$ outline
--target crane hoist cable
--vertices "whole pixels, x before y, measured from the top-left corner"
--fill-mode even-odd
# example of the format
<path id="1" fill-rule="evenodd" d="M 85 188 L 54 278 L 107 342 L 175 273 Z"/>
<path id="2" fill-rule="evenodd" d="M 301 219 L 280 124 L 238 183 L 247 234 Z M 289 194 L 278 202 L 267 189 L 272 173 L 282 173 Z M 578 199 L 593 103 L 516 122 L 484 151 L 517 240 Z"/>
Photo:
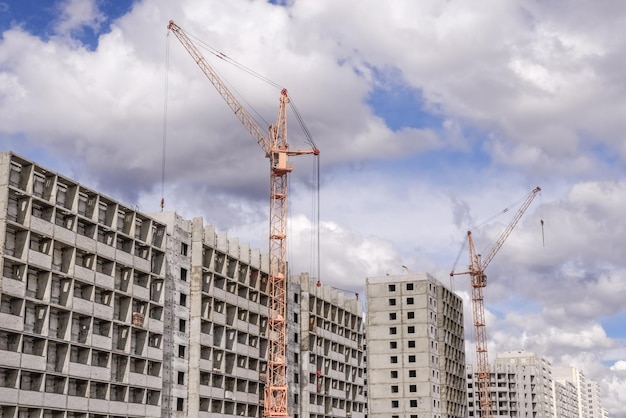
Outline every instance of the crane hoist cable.
<path id="1" fill-rule="evenodd" d="M 161 173 L 161 195 L 160 207 L 162 212 L 164 210 L 165 202 L 166 159 L 167 145 L 167 132 L 169 89 L 169 61 L 170 57 L 169 48 L 169 30 L 166 36 L 165 67 L 164 94 L 162 137 L 162 150 Z"/>
<path id="2" fill-rule="evenodd" d="M 483 291 L 487 283 L 486 269 L 500 249 L 538 193 L 542 190 L 539 186 L 532 190 L 507 226 L 501 233 L 495 243 L 491 245 L 484 256 L 477 252 L 473 242 L 471 229 L 467 231 L 467 240 L 469 248 L 469 263 L 467 271 L 459 272 L 451 271 L 450 276 L 468 274 L 470 278 L 472 292 L 471 296 L 473 315 L 475 347 L 479 395 L 480 414 L 481 418 L 492 418 L 492 404 L 490 382 L 490 369 L 488 358 L 487 335 Z"/>
<path id="3" fill-rule="evenodd" d="M 220 60 L 224 61 L 275 88 L 282 91 L 285 87 L 277 83 L 248 67 L 233 59 L 229 56 L 196 37 L 186 32 L 184 33 L 190 38 L 191 38 L 196 46 L 206 51 Z M 306 142 L 314 149 L 318 149 L 309 130 L 292 97 L 290 96 L 289 105 L 293 112 L 296 119 L 306 138 Z M 262 117 L 259 113 L 255 111 L 264 122 L 269 125 Z M 229 83 L 230 89 L 236 91 L 236 89 Z M 246 103 L 249 108 L 254 108 L 247 101 Z M 243 95 L 239 94 L 237 95 L 244 100 Z M 222 76 L 221 79 L 227 82 Z"/>
<path id="4" fill-rule="evenodd" d="M 320 158 L 319 154 L 315 154 L 316 165 L 313 170 L 313 191 L 311 216 L 312 220 L 311 249 L 311 262 L 316 264 L 310 268 L 313 276 L 317 273 L 318 281 L 321 275 L 320 246 L 320 202 L 319 198 L 320 194 Z M 195 45 L 221 60 L 275 88 L 282 90 L 284 87 L 259 73 L 233 59 L 228 55 L 218 50 L 212 46 L 196 37 L 185 32 L 188 37 L 192 39 Z M 292 111 L 301 130 L 305 137 L 306 143 L 314 149 L 318 149 L 311 133 L 293 98 L 290 96 L 289 106 Z M 266 125 L 270 124 L 260 114 L 230 82 L 220 75 L 223 81 L 229 85 L 229 89 L 237 94 L 237 95 L 257 116 Z M 260 125 L 259 121 L 255 117 L 255 122 Z M 219 71 L 214 68 L 215 73 Z"/>
<path id="5" fill-rule="evenodd" d="M 290 150 L 287 139 L 286 106 L 290 101 L 287 90 L 283 88 L 280 93 L 278 114 L 275 125 L 270 125 L 266 134 L 243 107 L 189 37 L 180 27 L 170 20 L 168 28 L 177 38 L 203 72 L 237 118 L 270 160 L 270 214 L 268 292 L 269 296 L 267 329 L 268 349 L 267 369 L 265 379 L 263 416 L 269 418 L 288 418 L 287 403 L 288 382 L 286 370 L 287 360 L 287 334 L 286 330 L 287 316 L 286 308 L 287 302 L 287 239 L 288 197 L 289 193 L 288 180 L 292 168 L 287 157 L 301 155 L 319 155 L 317 147 L 310 150 Z"/>

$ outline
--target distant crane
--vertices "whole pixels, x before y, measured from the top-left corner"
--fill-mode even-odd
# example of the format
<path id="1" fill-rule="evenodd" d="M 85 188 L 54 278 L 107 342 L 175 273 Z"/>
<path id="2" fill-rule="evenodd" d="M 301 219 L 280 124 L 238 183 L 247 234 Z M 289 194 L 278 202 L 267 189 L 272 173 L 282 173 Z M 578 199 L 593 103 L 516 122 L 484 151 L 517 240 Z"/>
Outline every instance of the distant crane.
<path id="1" fill-rule="evenodd" d="M 239 103 L 204 57 L 182 29 L 170 20 L 168 27 L 177 37 L 243 125 L 265 153 L 270 162 L 270 217 L 269 250 L 270 263 L 269 274 L 269 312 L 267 336 L 269 345 L 264 402 L 264 416 L 269 418 L 288 417 L 288 386 L 286 368 L 287 337 L 286 332 L 286 306 L 287 302 L 286 283 L 287 278 L 286 253 L 288 194 L 288 175 L 292 170 L 286 157 L 307 154 L 319 155 L 319 151 L 314 145 L 312 150 L 292 151 L 288 150 L 286 115 L 286 104 L 290 101 L 286 89 L 282 89 L 279 101 L 279 109 L 275 125 L 270 125 L 267 136 Z"/>
<path id="2" fill-rule="evenodd" d="M 471 279 L 472 293 L 472 302 L 475 337 L 480 410 L 481 418 L 492 418 L 491 406 L 490 377 L 484 305 L 483 294 L 483 289 L 486 285 L 487 281 L 485 270 L 511 233 L 526 210 L 540 191 L 541 187 L 536 187 L 526 198 L 518 211 L 498 239 L 492 246 L 484 258 L 476 252 L 472 238 L 472 233 L 468 230 L 467 235 L 469 250 L 469 264 L 468 271 L 462 272 L 451 272 L 449 276 L 469 274 Z"/>

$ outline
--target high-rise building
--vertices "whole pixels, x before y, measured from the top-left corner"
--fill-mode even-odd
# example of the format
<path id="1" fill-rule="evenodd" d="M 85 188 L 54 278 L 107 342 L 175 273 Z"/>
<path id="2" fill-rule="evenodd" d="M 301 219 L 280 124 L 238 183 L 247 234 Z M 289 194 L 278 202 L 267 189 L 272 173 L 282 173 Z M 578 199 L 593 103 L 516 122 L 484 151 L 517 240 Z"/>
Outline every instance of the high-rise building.
<path id="1" fill-rule="evenodd" d="M 578 399 L 576 387 L 570 381 L 563 381 L 553 380 L 554 418 L 578 418 Z"/>
<path id="2" fill-rule="evenodd" d="M 589 409 L 589 418 L 606 418 L 608 414 L 605 408 L 602 407 L 601 392 L 599 384 L 595 381 L 591 380 L 587 380 L 587 393 Z"/>
<path id="3" fill-rule="evenodd" d="M 115 416 L 156 417 L 161 415 L 164 319 L 165 303 L 164 295 L 165 224 L 25 159 L 10 153 L 1 153 L 0 158 L 0 231 L 2 274 L 0 281 L 0 417 L 98 417 Z"/>
<path id="4" fill-rule="evenodd" d="M 547 360 L 530 352 L 519 351 L 498 354 L 494 363 L 491 367 L 491 385 L 492 415 L 497 416 L 527 416 L 537 418 L 553 417 L 553 399 L 551 365 Z M 467 364 L 467 377 L 469 416 L 479 416 L 480 407 L 477 371 L 473 364 Z"/>
<path id="5" fill-rule="evenodd" d="M 289 341 L 300 342 L 289 364 L 288 370 L 293 377 L 290 381 L 299 393 L 294 402 L 294 418 L 309 418 L 340 417 L 363 418 L 367 415 L 365 381 L 364 325 L 362 303 L 355 294 L 351 298 L 344 292 L 320 283 L 310 278 L 308 274 L 302 274 L 298 276 L 292 276 L 288 286 L 290 319 L 289 324 Z"/>
<path id="6" fill-rule="evenodd" d="M 587 380 L 583 373 L 575 367 L 565 366 L 557 366 L 553 368 L 553 379 L 558 382 L 565 384 L 567 381 L 575 387 L 578 411 L 577 416 L 580 418 L 589 418 L 589 404 L 587 392 Z"/>
<path id="7" fill-rule="evenodd" d="M 441 418 L 459 418 L 467 416 L 467 397 L 465 371 L 466 358 L 465 354 L 463 316 L 463 302 L 461 298 L 445 286 L 439 283 L 437 287 L 437 317 L 439 357 L 440 364 Z"/>
<path id="8" fill-rule="evenodd" d="M 367 302 L 367 344 L 368 416 L 372 418 L 414 418 L 426 416 L 435 418 L 465 416 L 466 395 L 465 382 L 461 377 L 465 361 L 463 349 L 463 325 L 462 302 L 458 296 L 444 288 L 442 284 L 429 274 L 408 274 L 402 275 L 367 278 L 366 284 Z"/>
<path id="9" fill-rule="evenodd" d="M 594 380 L 587 380 L 587 398 L 589 401 L 589 418 L 605 418 L 608 414 L 606 410 L 602 405 L 602 394 L 600 390 L 600 385 Z"/>
<path id="10" fill-rule="evenodd" d="M 269 257 L 196 218 L 187 221 L 174 212 L 146 214 L 14 154 L 0 153 L 0 229 L 2 273 L 0 280 L 0 418 L 29 418 L 212 417 L 262 417 L 267 363 L 268 281 Z M 305 274 L 288 282 L 288 350 L 289 410 L 294 418 L 332 416 L 361 418 L 365 416 L 365 370 L 363 318 L 360 302 L 326 286 L 316 287 Z"/>
<path id="11" fill-rule="evenodd" d="M 167 312 L 165 318 L 165 363 L 163 381 L 163 417 L 186 417 L 235 416 L 260 417 L 262 413 L 262 397 L 267 365 L 267 339 L 265 335 L 268 315 L 268 257 L 257 249 L 250 249 L 249 244 L 240 244 L 237 238 L 228 238 L 226 232 L 219 232 L 211 225 L 205 226 L 201 217 L 188 221 L 171 211 L 152 215 L 167 225 L 166 270 L 166 301 Z"/>
<path id="12" fill-rule="evenodd" d="M 575 367 L 565 366 L 558 366 L 553 368 L 553 372 L 554 380 L 562 386 L 567 386 L 569 395 L 575 399 L 576 415 L 579 418 L 605 418 L 608 414 L 605 408 L 602 407 L 600 386 L 597 382 L 586 378 L 583 372 Z M 556 403 L 555 408 L 560 408 L 563 406 Z"/>

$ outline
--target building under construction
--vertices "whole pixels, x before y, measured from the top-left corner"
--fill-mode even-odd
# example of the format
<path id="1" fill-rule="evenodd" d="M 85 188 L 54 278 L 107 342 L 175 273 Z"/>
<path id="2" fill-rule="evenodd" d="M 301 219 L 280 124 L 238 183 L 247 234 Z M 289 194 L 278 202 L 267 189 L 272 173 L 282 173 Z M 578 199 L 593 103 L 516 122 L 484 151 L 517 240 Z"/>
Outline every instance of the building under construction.
<path id="1" fill-rule="evenodd" d="M 0 289 L 0 418 L 131 417 L 262 417 L 268 356 L 269 257 L 197 218 L 186 220 L 172 212 L 145 214 L 19 156 L 7 152 L 0 154 L 0 237 L 2 246 Z M 301 275 L 290 280 L 288 295 L 289 336 L 288 341 L 289 414 L 294 418 L 345 417 L 364 417 L 366 407 L 362 309 L 359 301 Z"/>
<path id="2" fill-rule="evenodd" d="M 154 417 L 161 416 L 164 361 L 164 315 L 169 306 L 165 300 L 165 225 L 144 214 L 31 162 L 10 153 L 1 153 L 0 158 L 0 239 L 2 243 L 2 276 L 0 280 L 0 417 L 96 417 L 117 416 Z"/>
<path id="3" fill-rule="evenodd" d="M 370 418 L 415 418 L 427 416 L 434 418 L 462 418 L 467 416 L 467 400 L 465 374 L 465 361 L 462 300 L 429 274 L 406 274 L 371 278 L 367 278 L 367 348 L 368 410 Z"/>

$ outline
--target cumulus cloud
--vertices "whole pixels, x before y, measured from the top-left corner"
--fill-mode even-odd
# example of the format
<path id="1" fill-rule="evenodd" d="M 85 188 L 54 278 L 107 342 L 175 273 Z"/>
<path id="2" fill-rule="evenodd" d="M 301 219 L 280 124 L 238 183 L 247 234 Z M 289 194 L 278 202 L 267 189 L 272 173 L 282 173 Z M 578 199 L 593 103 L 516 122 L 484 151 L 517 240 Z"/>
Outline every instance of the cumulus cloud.
<path id="1" fill-rule="evenodd" d="M 68 36 L 77 31 L 81 31 L 84 27 L 88 27 L 96 31 L 100 28 L 101 24 L 106 20 L 106 16 L 100 11 L 96 0 L 64 0 L 59 6 L 60 12 L 60 16 L 55 26 L 55 31 L 60 35 Z"/>
<path id="2" fill-rule="evenodd" d="M 626 361 L 622 360 L 615 362 L 610 368 L 611 371 L 626 371 Z"/>
<path id="3" fill-rule="evenodd" d="M 597 2 L 582 0 L 573 8 L 551 2 L 509 2 L 482 0 L 466 4 L 436 0 L 383 2 L 372 0 L 269 2 L 202 0 L 136 2 L 129 12 L 111 22 L 92 49 L 79 46 L 74 38 L 82 29 L 98 33 L 108 16 L 98 1 L 62 1 L 55 36 L 44 40 L 18 26 L 3 31 L 0 41 L 0 144 L 46 164 L 48 160 L 63 173 L 148 212 L 159 210 L 160 197 L 165 193 L 167 207 L 188 217 L 199 216 L 258 248 L 267 248 L 268 162 L 178 41 L 165 30 L 169 18 L 217 50 L 287 88 L 320 149 L 320 271 L 312 273 L 335 287 L 362 292 L 365 276 L 401 273 L 403 264 L 413 271 L 426 271 L 445 281 L 470 226 L 480 251 L 488 248 L 508 224 L 505 216 L 476 227 L 539 185 L 544 188 L 488 268 L 489 283 L 485 291 L 490 352 L 525 349 L 580 365 L 603 384 L 612 414 L 623 413 L 625 385 L 620 354 L 611 354 L 612 368 L 603 365 L 606 355 L 623 351 L 624 342 L 601 326 L 601 317 L 621 314 L 626 270 L 622 254 L 626 200 L 623 166 L 626 153 L 623 137 L 626 83 L 623 26 L 626 12 L 619 1 Z M 314 159 L 292 158 L 290 250 L 293 273 L 313 269 L 311 236 L 315 234 L 310 195 L 316 190 L 311 174 Z M 419 128 L 413 119 L 395 130 L 367 103 L 371 93 L 386 77 L 396 77 L 392 86 L 422 92 L 423 109 L 438 121 Z M 244 98 L 248 110 L 259 115 L 263 132 L 276 116 L 280 91 L 217 60 L 210 61 Z M 292 150 L 306 147 L 304 133 L 289 113 L 289 137 Z M 468 281 L 458 276 L 454 285 L 465 300 L 467 318 L 471 317 Z M 465 248 L 458 263 L 468 263 Z"/>

